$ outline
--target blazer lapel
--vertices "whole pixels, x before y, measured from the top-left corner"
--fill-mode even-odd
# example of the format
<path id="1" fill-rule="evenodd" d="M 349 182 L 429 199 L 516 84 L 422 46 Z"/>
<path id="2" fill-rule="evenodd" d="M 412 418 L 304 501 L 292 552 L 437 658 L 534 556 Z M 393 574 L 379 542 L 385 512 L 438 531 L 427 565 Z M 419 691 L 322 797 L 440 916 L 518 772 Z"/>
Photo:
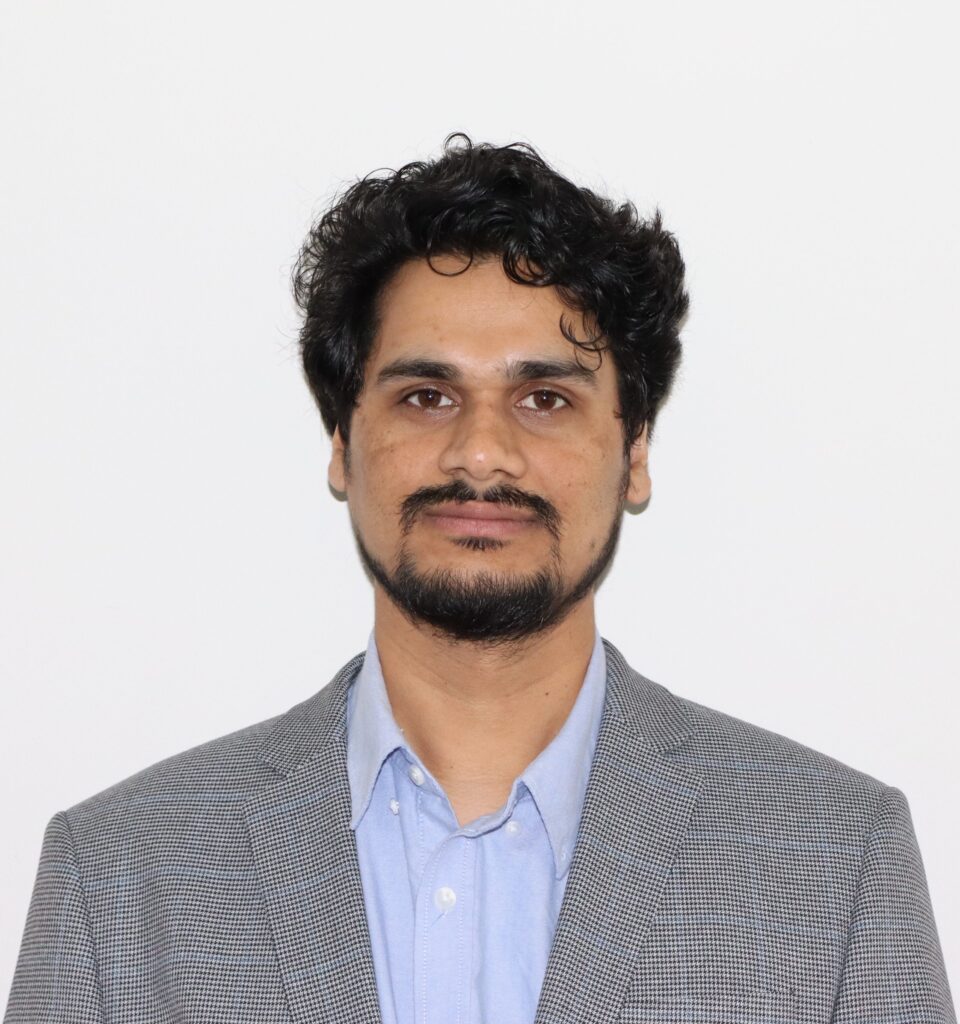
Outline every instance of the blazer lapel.
<path id="1" fill-rule="evenodd" d="M 278 783 L 251 799 L 246 808 L 246 822 L 256 867 L 272 927 L 281 971 L 293 1019 L 296 1024 L 380 1024 L 379 1005 L 354 834 L 350 828 L 350 795 L 346 767 L 346 694 L 362 660 L 362 656 L 350 661 L 325 689 L 280 717 L 261 748 L 261 756 L 282 775 Z"/>
<path id="2" fill-rule="evenodd" d="M 667 690 L 632 671 L 616 648 L 605 641 L 607 660 L 607 689 L 604 712 L 584 803 L 576 847 L 538 1005 L 536 1024 L 614 1021 L 642 951 L 644 941 L 703 783 L 703 773 L 670 760 L 666 753 L 681 742 L 692 730 L 680 704 Z"/>

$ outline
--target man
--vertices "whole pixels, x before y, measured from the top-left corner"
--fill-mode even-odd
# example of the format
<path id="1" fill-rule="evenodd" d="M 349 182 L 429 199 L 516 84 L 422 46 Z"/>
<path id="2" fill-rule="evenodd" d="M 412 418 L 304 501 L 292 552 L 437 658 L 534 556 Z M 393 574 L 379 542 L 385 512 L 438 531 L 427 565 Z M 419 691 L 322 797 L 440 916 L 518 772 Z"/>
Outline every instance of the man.
<path id="1" fill-rule="evenodd" d="M 650 496 L 647 445 L 679 358 L 678 330 L 687 306 L 680 251 L 660 223 L 571 185 L 525 146 L 494 148 L 456 137 L 437 160 L 355 183 L 317 223 L 303 248 L 295 279 L 305 373 L 333 442 L 329 484 L 347 501 L 360 555 L 374 582 L 375 618 L 369 645 L 325 689 L 288 712 L 162 762 L 54 817 L 48 829 L 6 1021 L 383 1022 L 387 1024 L 523 1024 L 527 1022 L 949 1022 L 955 1018 L 908 805 L 902 792 L 796 743 L 673 694 L 636 673 L 596 631 L 593 594 L 614 552 L 624 509 L 642 507 Z"/>

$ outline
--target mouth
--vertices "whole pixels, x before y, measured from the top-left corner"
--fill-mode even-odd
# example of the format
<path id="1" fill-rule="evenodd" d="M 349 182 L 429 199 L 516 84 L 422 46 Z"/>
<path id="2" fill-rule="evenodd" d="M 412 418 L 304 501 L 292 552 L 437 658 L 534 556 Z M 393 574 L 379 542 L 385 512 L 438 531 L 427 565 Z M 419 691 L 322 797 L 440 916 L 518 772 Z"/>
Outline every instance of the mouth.
<path id="1" fill-rule="evenodd" d="M 429 525 L 449 535 L 463 537 L 485 537 L 503 539 L 519 535 L 537 524 L 537 518 L 531 510 L 506 506 L 490 502 L 466 502 L 462 503 L 448 503 L 431 508 L 424 513 L 424 519 Z"/>

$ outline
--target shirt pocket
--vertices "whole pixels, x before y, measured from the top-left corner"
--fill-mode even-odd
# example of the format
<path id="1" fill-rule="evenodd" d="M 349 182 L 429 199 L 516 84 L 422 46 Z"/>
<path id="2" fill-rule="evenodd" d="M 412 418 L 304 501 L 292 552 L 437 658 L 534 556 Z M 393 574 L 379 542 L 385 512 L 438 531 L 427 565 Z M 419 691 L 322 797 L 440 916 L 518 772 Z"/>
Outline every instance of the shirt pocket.
<path id="1" fill-rule="evenodd" d="M 621 1011 L 620 1024 L 795 1024 L 799 1020 L 797 996 L 789 993 L 745 992 L 713 995 L 699 995 L 689 998 L 665 999 L 628 998 Z"/>

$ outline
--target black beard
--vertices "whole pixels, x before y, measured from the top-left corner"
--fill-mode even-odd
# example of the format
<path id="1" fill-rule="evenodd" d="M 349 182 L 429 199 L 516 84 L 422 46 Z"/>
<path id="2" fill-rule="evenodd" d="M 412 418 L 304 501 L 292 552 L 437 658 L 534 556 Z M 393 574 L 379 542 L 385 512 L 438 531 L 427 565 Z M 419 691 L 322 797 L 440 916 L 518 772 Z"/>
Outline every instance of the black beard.
<path id="1" fill-rule="evenodd" d="M 415 623 L 427 623 L 448 638 L 492 645 L 515 643 L 557 625 L 600 579 L 610 564 L 616 550 L 623 513 L 619 508 L 605 542 L 597 556 L 574 586 L 564 592 L 559 565 L 559 545 L 553 543 L 551 568 L 521 577 L 481 572 L 473 575 L 447 569 L 419 572 L 408 550 L 402 547 L 395 572 L 391 575 L 384 566 L 368 552 L 356 530 L 355 535 L 361 558 L 368 571 L 405 615 Z M 499 542 L 488 542 L 489 546 L 501 546 Z"/>

